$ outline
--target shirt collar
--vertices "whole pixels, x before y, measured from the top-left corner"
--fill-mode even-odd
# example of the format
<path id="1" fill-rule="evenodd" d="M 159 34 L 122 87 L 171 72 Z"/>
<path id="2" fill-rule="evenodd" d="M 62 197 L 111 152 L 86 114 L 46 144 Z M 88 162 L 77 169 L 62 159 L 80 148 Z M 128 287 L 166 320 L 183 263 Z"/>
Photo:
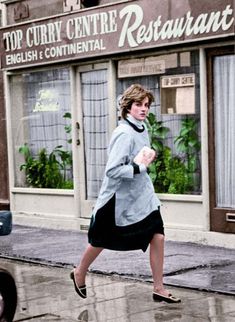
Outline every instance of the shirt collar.
<path id="1" fill-rule="evenodd" d="M 129 121 L 135 125 L 140 129 L 144 128 L 143 127 L 144 122 L 142 121 L 140 121 L 136 119 L 131 115 L 128 113 L 126 117 Z"/>

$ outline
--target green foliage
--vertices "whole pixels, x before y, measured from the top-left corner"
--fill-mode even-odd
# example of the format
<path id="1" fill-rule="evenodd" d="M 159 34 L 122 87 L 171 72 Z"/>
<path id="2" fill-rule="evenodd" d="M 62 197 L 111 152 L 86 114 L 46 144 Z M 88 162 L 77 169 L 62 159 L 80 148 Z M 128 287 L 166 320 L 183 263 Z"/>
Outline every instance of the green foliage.
<path id="1" fill-rule="evenodd" d="M 55 147 L 52 152 L 48 155 L 46 149 L 44 148 L 39 151 L 38 156 L 33 156 L 28 145 L 25 144 L 19 148 L 19 152 L 24 156 L 25 163 L 20 166 L 20 171 L 25 171 L 26 179 L 27 184 L 32 187 L 41 188 L 73 189 L 73 180 L 66 180 L 66 170 L 72 167 L 72 152 L 63 150 L 61 145 Z M 71 133 L 71 126 L 65 126 L 66 133 Z M 71 118 L 71 113 L 66 113 L 63 117 Z M 71 144 L 71 138 L 67 141 Z"/>
<path id="2" fill-rule="evenodd" d="M 198 152 L 200 151 L 201 145 L 198 139 L 197 128 L 197 126 L 198 120 L 191 118 L 189 118 L 182 121 L 182 125 L 179 136 L 174 140 L 174 143 L 177 143 L 177 150 L 183 154 L 187 164 L 187 169 L 189 173 L 192 173 L 196 171 L 198 160 Z"/>
<path id="3" fill-rule="evenodd" d="M 192 178 L 188 175 L 186 166 L 185 165 L 179 157 L 173 157 L 170 162 L 170 166 L 167 173 L 168 179 L 170 183 L 168 190 L 169 193 L 176 194 L 183 194 L 186 192 L 190 191 L 193 187 Z"/>
<path id="4" fill-rule="evenodd" d="M 149 131 L 151 146 L 153 149 L 157 151 L 157 159 L 149 166 L 149 174 L 155 188 L 155 192 L 164 193 L 180 194 L 189 193 L 196 189 L 195 184 L 195 174 L 197 170 L 198 158 L 197 152 L 200 150 L 200 144 L 196 130 L 197 122 L 196 120 L 190 118 L 182 121 L 182 127 L 179 135 L 174 142 L 177 143 L 177 147 L 181 155 L 172 155 L 171 149 L 162 143 L 169 131 L 169 129 L 163 126 L 162 122 L 158 122 L 154 114 L 150 113 L 147 119 L 147 126 Z"/>
<path id="5" fill-rule="evenodd" d="M 62 149 L 62 145 L 58 146 L 53 150 L 54 154 L 60 158 L 60 164 L 59 162 L 60 168 L 63 172 L 63 176 L 64 182 L 66 179 L 66 171 L 69 166 L 71 167 L 72 165 L 72 152 L 70 151 L 66 151 Z"/>
<path id="6" fill-rule="evenodd" d="M 25 163 L 20 166 L 20 171 L 24 170 L 26 175 L 26 181 L 30 186 L 40 188 L 61 188 L 63 179 L 60 170 L 59 164 L 53 152 L 48 156 L 45 149 L 40 150 L 38 158 L 34 158 L 31 154 L 30 150 L 27 144 L 25 144 L 19 148 L 19 152 L 24 155 L 25 159 Z"/>
<path id="7" fill-rule="evenodd" d="M 166 137 L 168 132 L 169 132 L 169 128 L 163 126 L 163 122 L 159 121 L 157 121 L 155 116 L 153 113 L 149 113 L 147 120 L 147 126 L 149 134 L 151 145 L 154 150 L 158 152 L 163 150 L 163 145 L 162 140 Z"/>
<path id="8" fill-rule="evenodd" d="M 177 141 L 177 146 L 179 151 L 184 152 L 188 154 L 190 154 L 196 151 L 199 151 L 201 146 L 199 141 L 198 140 L 197 128 L 198 120 L 193 118 L 188 118 L 184 120 L 182 120 L 182 125 L 179 136 L 174 140 L 175 144 Z"/>

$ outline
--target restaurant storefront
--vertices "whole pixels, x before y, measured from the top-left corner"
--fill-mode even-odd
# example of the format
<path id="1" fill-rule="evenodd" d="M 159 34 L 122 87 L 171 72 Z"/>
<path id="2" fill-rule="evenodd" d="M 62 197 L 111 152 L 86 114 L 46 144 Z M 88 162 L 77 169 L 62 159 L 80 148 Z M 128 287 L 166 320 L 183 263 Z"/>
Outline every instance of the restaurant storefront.
<path id="1" fill-rule="evenodd" d="M 4 75 L 8 144 L 10 203 L 15 223 L 86 231 L 94 204 L 101 184 L 107 157 L 107 149 L 110 136 L 119 119 L 118 101 L 123 90 L 132 83 L 140 83 L 153 91 L 155 99 L 150 111 L 149 122 L 152 144 L 158 151 L 158 158 L 149 172 L 162 203 L 162 210 L 168 238 L 231 247 L 235 234 L 235 167 L 232 161 L 235 157 L 234 125 L 235 119 L 235 56 L 234 5 L 232 0 L 216 1 L 216 8 L 211 1 L 204 1 L 203 6 L 188 0 L 182 1 L 177 5 L 170 2 L 138 0 L 106 3 L 93 7 L 63 13 L 56 1 L 53 16 L 43 17 L 39 8 L 32 8 L 34 20 L 30 16 L 30 1 L 18 2 L 28 7 L 28 16 L 20 21 L 11 21 L 14 10 L 14 3 L 5 0 L 9 24 L 0 30 L 1 38 L 1 65 Z"/>

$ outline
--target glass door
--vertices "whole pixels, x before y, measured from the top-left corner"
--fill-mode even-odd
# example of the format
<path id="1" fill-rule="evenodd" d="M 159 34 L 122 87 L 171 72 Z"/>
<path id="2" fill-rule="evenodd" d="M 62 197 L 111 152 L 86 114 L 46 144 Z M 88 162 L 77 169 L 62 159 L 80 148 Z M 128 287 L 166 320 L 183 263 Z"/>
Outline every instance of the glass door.
<path id="1" fill-rule="evenodd" d="M 114 108 L 109 108 L 110 104 L 110 94 L 111 88 L 109 85 L 109 73 L 108 66 L 102 65 L 89 66 L 78 68 L 76 73 L 77 103 L 77 107 L 78 121 L 76 125 L 78 135 L 77 139 L 78 149 L 78 164 L 79 182 L 78 186 L 80 199 L 79 203 L 81 218 L 90 217 L 97 197 L 101 186 L 107 159 L 107 151 L 110 135 L 112 128 L 112 120 L 116 114 Z"/>
<path id="2" fill-rule="evenodd" d="M 235 231 L 235 142 L 235 55 L 233 51 L 215 52 L 210 54 L 210 69 L 212 90 L 209 94 L 210 106 L 210 112 L 209 116 L 210 124 L 209 142 L 210 150 L 210 194 L 211 230 L 231 233 Z"/>

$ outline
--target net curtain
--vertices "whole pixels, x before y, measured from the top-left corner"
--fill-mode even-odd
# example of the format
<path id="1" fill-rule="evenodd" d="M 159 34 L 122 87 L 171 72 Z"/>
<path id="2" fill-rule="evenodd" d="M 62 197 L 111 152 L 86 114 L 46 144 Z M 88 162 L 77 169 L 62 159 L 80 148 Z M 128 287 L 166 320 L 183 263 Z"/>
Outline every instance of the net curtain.
<path id="1" fill-rule="evenodd" d="M 107 70 L 98 70 L 94 71 L 84 72 L 81 74 L 82 96 L 83 129 L 84 139 L 85 162 L 86 178 L 86 199 L 91 200 L 97 198 L 101 185 L 107 160 L 107 151 L 109 138 L 108 135 L 108 121 L 109 117 L 108 110 L 108 95 L 107 74 Z"/>
<path id="2" fill-rule="evenodd" d="M 222 207 L 235 208 L 235 128 L 235 55 L 229 55 L 225 56 L 221 56 L 215 57 L 214 66 L 214 93 L 215 137 L 215 160 L 216 182 L 216 197 L 217 207 Z"/>

